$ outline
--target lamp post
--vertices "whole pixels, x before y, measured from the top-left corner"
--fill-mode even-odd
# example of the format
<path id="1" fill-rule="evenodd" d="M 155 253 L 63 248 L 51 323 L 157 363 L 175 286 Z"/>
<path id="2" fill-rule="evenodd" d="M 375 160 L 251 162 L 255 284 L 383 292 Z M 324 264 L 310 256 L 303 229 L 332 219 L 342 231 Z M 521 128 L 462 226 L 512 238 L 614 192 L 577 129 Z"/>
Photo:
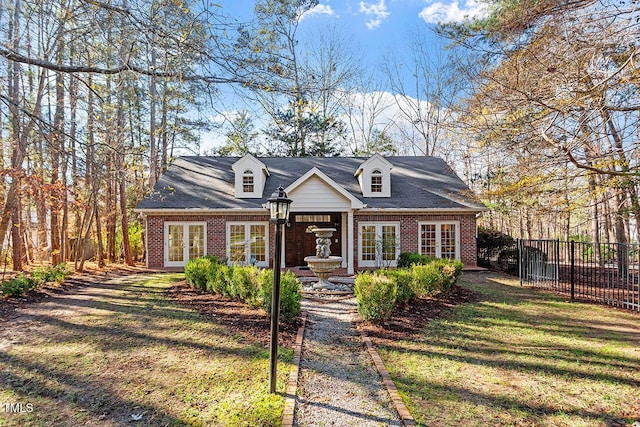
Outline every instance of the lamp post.
<path id="1" fill-rule="evenodd" d="M 272 195 L 268 200 L 270 213 L 270 222 L 275 223 L 276 227 L 275 253 L 273 285 L 272 290 L 271 313 L 271 330 L 270 353 L 270 393 L 275 393 L 276 389 L 277 375 L 277 359 L 278 329 L 280 301 L 280 284 L 281 262 L 282 240 L 281 229 L 282 225 L 288 222 L 289 218 L 290 207 L 292 200 L 288 199 L 283 187 L 281 186 Z"/>

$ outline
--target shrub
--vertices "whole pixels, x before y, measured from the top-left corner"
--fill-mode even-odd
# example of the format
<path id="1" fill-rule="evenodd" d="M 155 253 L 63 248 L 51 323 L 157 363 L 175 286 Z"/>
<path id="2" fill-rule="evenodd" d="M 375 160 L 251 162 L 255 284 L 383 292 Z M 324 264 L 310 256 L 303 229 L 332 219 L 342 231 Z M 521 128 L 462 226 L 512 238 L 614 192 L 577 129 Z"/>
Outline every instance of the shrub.
<path id="1" fill-rule="evenodd" d="M 354 292 L 356 296 L 358 311 L 364 320 L 377 322 L 376 321 L 389 320 L 396 302 L 397 292 L 397 287 L 396 283 L 393 279 L 382 274 L 365 272 L 360 274 L 356 277 L 354 288 Z"/>
<path id="2" fill-rule="evenodd" d="M 421 297 L 432 296 L 439 292 L 443 287 L 446 279 L 440 269 L 433 263 L 425 265 L 416 265 L 412 266 L 411 271 L 413 287 L 417 295 Z"/>
<path id="3" fill-rule="evenodd" d="M 185 278 L 187 283 L 192 287 L 206 291 L 208 274 L 212 267 L 212 263 L 210 259 L 206 258 L 195 258 L 188 261 L 185 266 Z"/>
<path id="4" fill-rule="evenodd" d="M 415 299 L 416 295 L 414 287 L 412 273 L 410 269 L 402 268 L 404 269 L 386 270 L 379 270 L 379 273 L 395 281 L 397 287 L 396 304 L 406 304 Z"/>
<path id="5" fill-rule="evenodd" d="M 280 287 L 280 314 L 279 319 L 286 322 L 291 322 L 300 313 L 301 307 L 301 284 L 295 275 L 289 271 L 286 271 L 281 274 Z M 260 275 L 260 281 L 262 297 L 262 307 L 270 316 L 271 312 L 271 304 L 273 280 L 273 270 L 264 270 Z"/>
<path id="6" fill-rule="evenodd" d="M 34 283 L 35 286 L 37 287 L 41 286 L 50 281 L 50 274 L 48 270 L 49 269 L 45 267 L 43 268 L 35 268 L 32 273 L 32 279 Z"/>
<path id="7" fill-rule="evenodd" d="M 478 228 L 477 243 L 478 250 L 488 248 L 496 252 L 503 248 L 514 246 L 516 242 L 514 238 L 497 230 L 481 227 Z"/>
<path id="8" fill-rule="evenodd" d="M 234 266 L 230 273 L 227 276 L 227 292 L 229 297 L 243 301 L 255 306 L 256 298 L 259 296 L 260 290 L 258 279 L 261 270 L 254 266 Z"/>
<path id="9" fill-rule="evenodd" d="M 415 264 L 422 265 L 427 264 L 431 262 L 436 259 L 432 257 L 414 252 L 404 252 L 399 255 L 398 259 L 397 268 L 406 268 L 410 267 Z"/>
<path id="10" fill-rule="evenodd" d="M 206 284 L 206 292 L 222 294 L 225 290 L 226 284 L 227 265 L 223 264 L 212 263 L 207 273 Z"/>
<path id="11" fill-rule="evenodd" d="M 31 278 L 23 274 L 20 274 L 11 279 L 4 282 L 2 284 L 0 287 L 2 294 L 7 297 L 17 297 L 21 296 L 25 294 L 30 290 L 37 286 L 36 282 Z"/>
<path id="12" fill-rule="evenodd" d="M 10 297 L 15 297 L 24 295 L 32 289 L 37 288 L 49 282 L 55 282 L 60 283 L 64 281 L 67 276 L 71 273 L 65 264 L 63 263 L 58 265 L 50 267 L 35 268 L 30 278 L 24 274 L 20 274 L 11 279 L 4 282 L 0 285 L 0 293 L 5 296 Z"/>
<path id="13" fill-rule="evenodd" d="M 54 282 L 61 283 L 73 272 L 69 268 L 64 262 L 55 266 L 49 268 L 50 273 L 48 282 Z"/>
<path id="14" fill-rule="evenodd" d="M 462 273 L 464 267 L 463 263 L 457 260 L 441 259 L 437 259 L 432 262 L 435 267 L 442 273 L 443 282 L 442 284 L 444 288 L 440 290 L 448 290 L 452 288 L 455 284 Z"/>

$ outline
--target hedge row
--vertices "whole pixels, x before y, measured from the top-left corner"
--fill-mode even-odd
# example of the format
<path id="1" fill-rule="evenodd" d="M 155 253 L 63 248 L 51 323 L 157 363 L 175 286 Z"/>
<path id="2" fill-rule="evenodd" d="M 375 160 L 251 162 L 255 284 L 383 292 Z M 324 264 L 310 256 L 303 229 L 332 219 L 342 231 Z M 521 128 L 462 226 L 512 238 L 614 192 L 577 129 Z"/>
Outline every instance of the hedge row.
<path id="1" fill-rule="evenodd" d="M 31 289 L 35 289 L 40 287 L 46 283 L 53 282 L 62 283 L 71 272 L 64 263 L 55 266 L 39 268 L 34 269 L 33 273 L 29 276 L 24 274 L 20 274 L 0 284 L 0 294 L 6 297 L 18 297 L 27 294 Z"/>
<path id="2" fill-rule="evenodd" d="M 221 295 L 236 300 L 244 302 L 255 308 L 261 307 L 270 314 L 271 308 L 271 299 L 273 280 L 273 270 L 260 268 L 253 266 L 227 265 L 214 257 L 203 257 L 187 261 L 185 268 L 186 281 L 189 285 L 200 290 Z M 300 312 L 301 303 L 301 284 L 293 273 L 286 271 L 281 274 L 280 299 L 280 320 L 287 322 L 292 322 Z"/>
<path id="3" fill-rule="evenodd" d="M 370 321 L 380 321 L 390 319 L 394 308 L 398 305 L 406 304 L 418 297 L 427 297 L 452 288 L 462 272 L 463 265 L 460 261 L 419 256 L 412 259 L 421 261 L 407 267 L 390 270 L 381 270 L 359 273 L 355 280 L 354 290 L 359 312 L 363 319 Z"/>

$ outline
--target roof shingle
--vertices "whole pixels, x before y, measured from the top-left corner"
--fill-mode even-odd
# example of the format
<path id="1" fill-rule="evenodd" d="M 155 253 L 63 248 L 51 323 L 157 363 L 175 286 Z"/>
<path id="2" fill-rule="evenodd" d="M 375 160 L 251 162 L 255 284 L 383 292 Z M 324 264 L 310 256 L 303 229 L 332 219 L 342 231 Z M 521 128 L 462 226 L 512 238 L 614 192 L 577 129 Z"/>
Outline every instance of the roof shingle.
<path id="1" fill-rule="evenodd" d="M 192 209 L 249 209 L 262 208 L 272 193 L 281 185 L 285 188 L 315 166 L 365 204 L 367 208 L 380 209 L 410 209 L 441 210 L 460 209 L 481 211 L 485 210 L 465 184 L 441 158 L 424 156 L 399 156 L 386 158 L 393 166 L 391 173 L 391 198 L 363 197 L 355 172 L 366 157 L 302 157 L 296 158 L 274 157 L 263 157 L 257 158 L 267 166 L 269 173 L 262 198 L 250 199 L 239 199 L 234 196 L 234 173 L 231 166 L 240 158 L 227 157 L 185 156 L 176 159 L 155 185 L 153 193 L 144 198 L 137 206 L 137 210 Z"/>

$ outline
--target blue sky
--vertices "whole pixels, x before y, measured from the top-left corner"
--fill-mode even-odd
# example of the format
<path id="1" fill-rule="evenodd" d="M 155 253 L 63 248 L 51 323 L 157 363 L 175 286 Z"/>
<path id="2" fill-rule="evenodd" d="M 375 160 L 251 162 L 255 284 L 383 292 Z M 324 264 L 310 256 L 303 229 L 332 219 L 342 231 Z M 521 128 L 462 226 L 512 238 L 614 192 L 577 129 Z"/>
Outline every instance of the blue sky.
<path id="1" fill-rule="evenodd" d="M 433 47 L 435 56 L 443 44 L 431 30 L 439 22 L 458 22 L 471 17 L 481 17 L 486 13 L 485 4 L 480 0 L 320 0 L 319 5 L 301 17 L 298 33 L 301 38 L 313 33 L 320 26 L 333 26 L 353 43 L 351 47 L 356 51 L 366 69 L 382 82 L 387 81 L 381 67 L 386 56 L 401 58 L 413 34 L 419 32 Z M 385 129 L 388 123 L 394 122 L 395 129 L 410 126 L 398 119 L 397 99 L 388 87 L 382 86 L 370 94 L 364 93 L 357 95 L 364 98 L 382 96 L 386 105 L 384 113 L 380 117 L 380 130 Z M 249 21 L 253 15 L 254 1 L 242 0 L 219 0 L 224 15 L 237 18 L 239 22 Z M 234 103 L 235 96 L 223 96 L 218 103 L 219 114 L 213 113 L 210 117 L 211 121 L 222 125 L 239 110 L 248 107 Z M 221 144 L 224 139 L 224 127 L 203 136 L 202 150 Z M 261 121 L 256 111 L 249 111 L 255 120 Z M 259 130 L 265 127 L 266 123 L 258 123 Z M 410 82 L 413 77 L 407 76 Z"/>
<path id="2" fill-rule="evenodd" d="M 380 63 L 385 54 L 396 51 L 409 40 L 411 32 L 421 29 L 434 27 L 437 22 L 460 21 L 469 17 L 483 16 L 486 11 L 486 4 L 480 0 L 320 0 L 320 4 L 303 16 L 300 28 L 301 32 L 316 25 L 333 25 L 353 37 L 354 43 L 362 50 L 363 56 L 368 65 L 374 66 Z M 220 3 L 225 14 L 237 17 L 241 20 L 250 19 L 255 2 L 247 0 L 224 0 Z"/>

